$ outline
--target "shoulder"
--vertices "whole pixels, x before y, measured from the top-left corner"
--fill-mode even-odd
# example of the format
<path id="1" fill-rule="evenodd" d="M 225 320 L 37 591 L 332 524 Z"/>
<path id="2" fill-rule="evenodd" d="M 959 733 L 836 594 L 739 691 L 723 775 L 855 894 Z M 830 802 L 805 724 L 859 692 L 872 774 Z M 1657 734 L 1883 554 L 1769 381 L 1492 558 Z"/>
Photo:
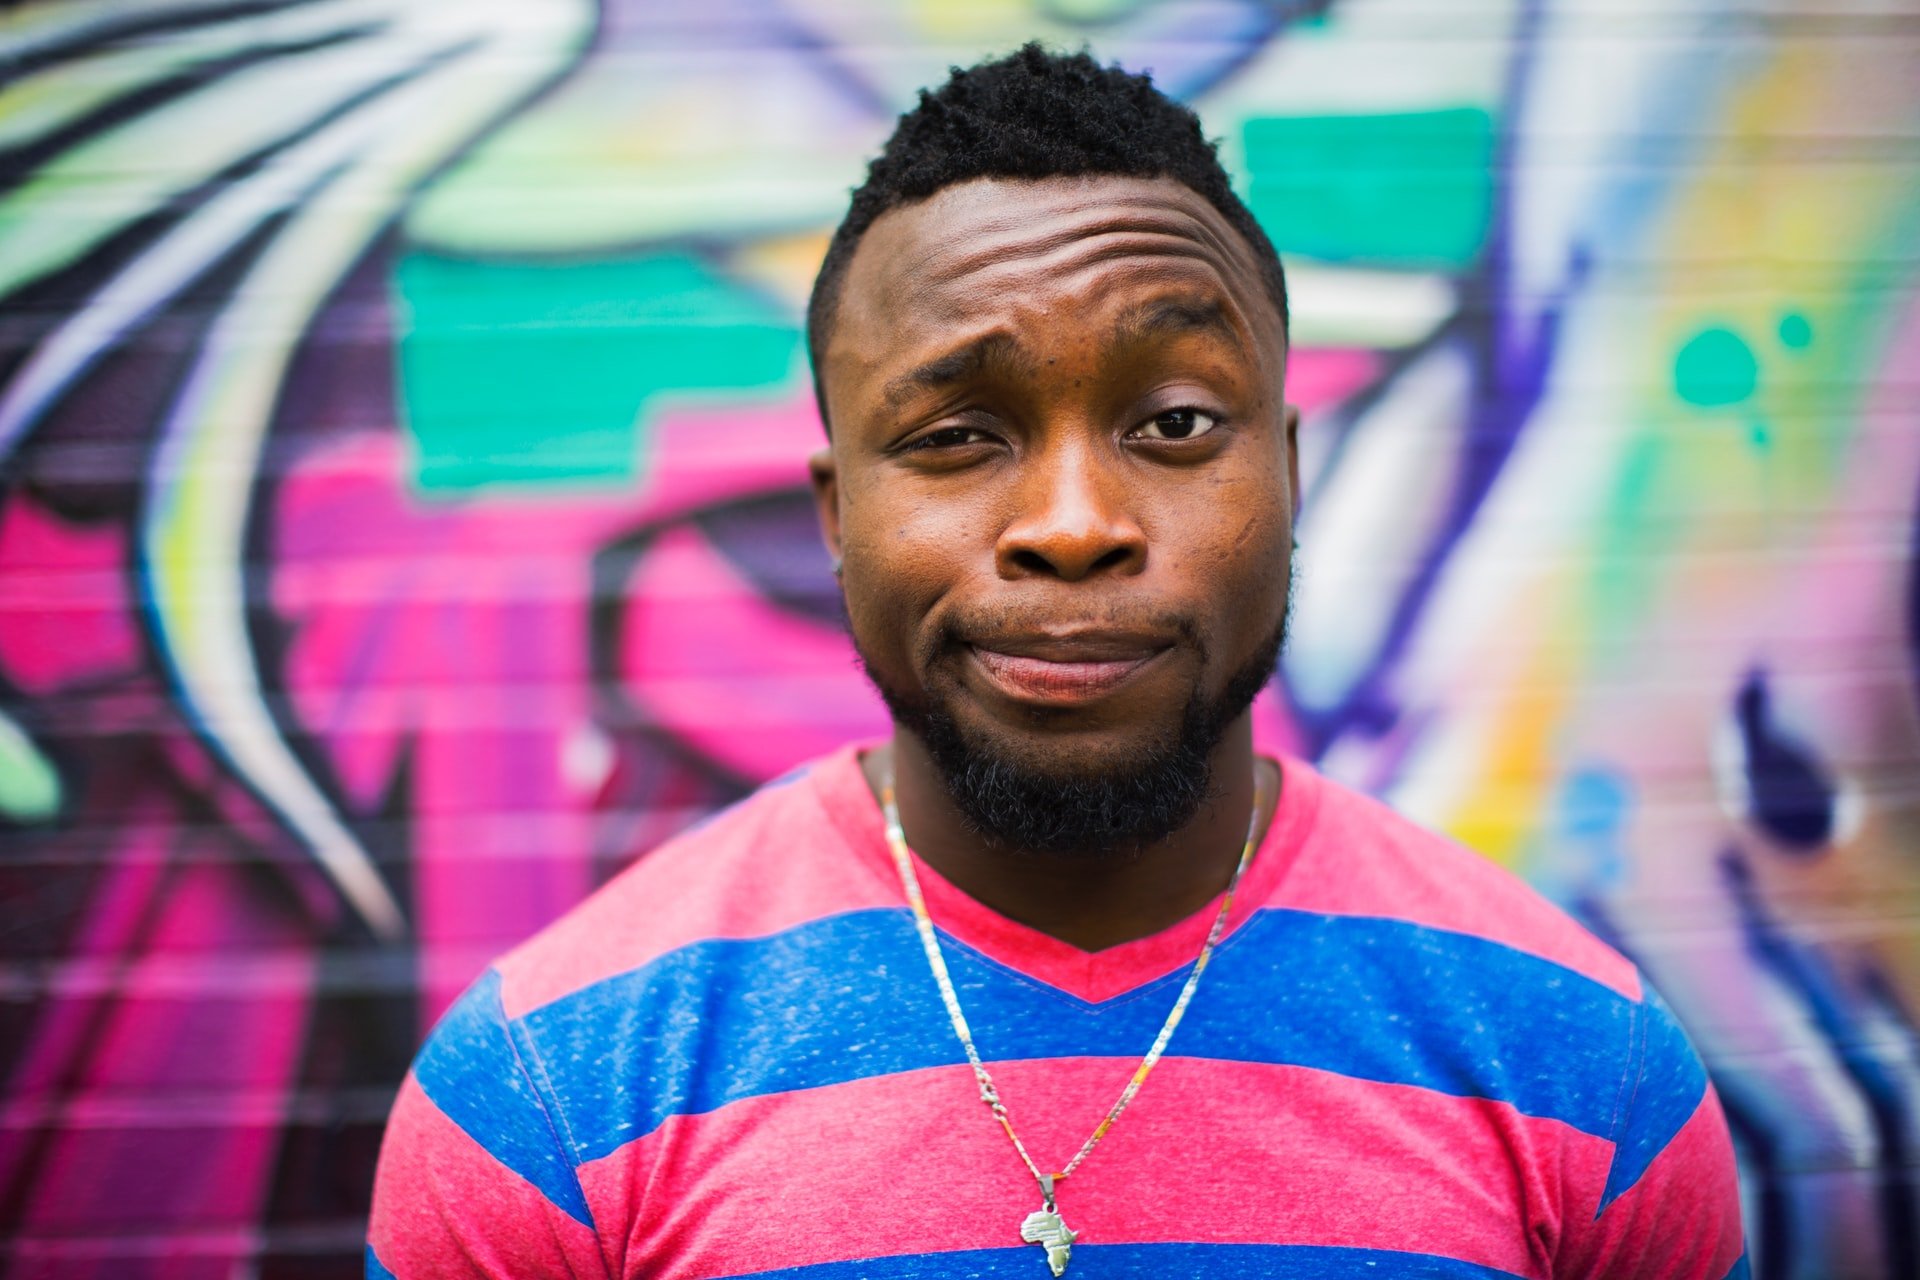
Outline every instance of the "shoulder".
<path id="1" fill-rule="evenodd" d="M 846 748 L 768 784 L 647 853 L 566 915 L 497 962 L 506 1015 L 513 1018 L 609 977 L 635 970 L 673 951 L 709 940 L 763 937 L 824 916 L 892 904 L 891 883 L 879 875 L 854 811 L 861 782 L 854 748 Z"/>
<path id="2" fill-rule="evenodd" d="M 1667 1214 L 1700 1239 L 1696 1263 L 1657 1274 L 1722 1276 L 1739 1254 L 1739 1219 L 1726 1126 L 1703 1065 L 1679 1021 L 1631 962 L 1507 869 L 1377 802 L 1299 766 L 1289 766 L 1311 820 L 1296 839 L 1294 863 L 1269 905 L 1294 924 L 1288 940 L 1327 939 L 1317 983 L 1338 988 L 1328 1020 L 1342 1028 L 1339 1064 L 1351 1074 L 1475 1096 L 1512 1112 L 1511 1130 L 1531 1135 L 1521 1146 L 1543 1153 L 1541 1185 L 1555 1186 L 1566 1256 L 1611 1259 L 1582 1274 L 1652 1274 L 1620 1263 L 1619 1245 Z"/>
<path id="3" fill-rule="evenodd" d="M 1504 947 L 1584 977 L 1633 1002 L 1643 998 L 1642 982 L 1634 965 L 1512 872 L 1454 840 L 1419 825 L 1379 801 L 1322 776 L 1303 765 L 1288 762 L 1288 784 L 1299 789 L 1313 817 L 1274 905 L 1338 916 L 1360 916 L 1395 920 Z"/>

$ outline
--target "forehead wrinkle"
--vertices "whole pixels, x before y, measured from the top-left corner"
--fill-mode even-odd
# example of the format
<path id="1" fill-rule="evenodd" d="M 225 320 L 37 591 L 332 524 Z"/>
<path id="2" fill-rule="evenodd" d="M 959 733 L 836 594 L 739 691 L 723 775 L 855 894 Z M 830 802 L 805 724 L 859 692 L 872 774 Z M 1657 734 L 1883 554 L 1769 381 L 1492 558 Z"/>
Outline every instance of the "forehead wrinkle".
<path id="1" fill-rule="evenodd" d="M 887 353 L 916 345 L 908 335 L 916 330 L 934 340 L 973 328 L 982 298 L 1021 296 L 1037 283 L 1043 313 L 1062 304 L 1080 310 L 1106 292 L 1102 282 L 1085 280 L 1087 273 L 1118 259 L 1136 258 L 1141 273 L 1162 274 L 1170 292 L 1179 277 L 1198 271 L 1224 301 L 1226 329 L 1243 352 L 1265 350 L 1259 302 L 1267 296 L 1264 269 L 1245 240 L 1211 205 L 1171 179 L 1102 179 L 1063 193 L 1057 179 L 1035 184 L 994 178 L 961 185 L 880 216 L 849 268 L 848 298 L 909 300 L 915 315 L 882 316 L 857 303 L 844 314 L 826 360 L 831 367 L 860 366 L 871 376 L 897 364 Z M 928 342 L 937 355 L 910 373 L 883 382 L 880 396 L 895 401 L 925 388 L 934 375 L 966 376 L 959 366 L 927 370 L 948 356 Z M 999 359 L 1032 359 L 1032 353 L 1015 340 L 993 353 Z M 849 322 L 862 326 L 865 338 L 848 342 Z M 1003 321 L 990 327 L 1013 337 Z"/>
<path id="2" fill-rule="evenodd" d="M 1128 232 L 1193 240 L 1231 257 L 1234 235 L 1205 200 L 1172 180 L 1097 177 L 1075 186 L 1072 180 L 979 179 L 949 187 L 920 202 L 885 213 L 873 224 L 890 238 L 914 237 L 918 225 L 930 221 L 943 226 L 943 234 L 910 258 L 908 274 L 962 272 L 976 268 L 980 259 L 1004 255 L 1033 256 L 1090 236 Z"/>
<path id="3" fill-rule="evenodd" d="M 1245 309 L 1266 292 L 1260 269 L 1235 250 L 1239 240 L 1223 241 L 1198 219 L 1184 217 L 1147 223 L 1131 217 L 1106 219 L 1090 234 L 1084 226 L 1065 234 L 1040 235 L 1011 250 L 1005 243 L 980 244 L 972 235 L 933 246 L 916 262 L 902 266 L 893 287 L 914 292 L 941 311 L 938 295 L 954 290 L 948 303 L 957 314 L 969 310 L 969 295 L 1008 293 L 1036 277 L 1052 292 L 1069 294 L 1081 290 L 1084 273 L 1131 258 L 1147 271 L 1155 259 L 1173 271 L 1180 262 L 1199 267 L 1209 278 L 1209 283 L 1230 300 L 1229 317 L 1243 330 L 1252 322 Z M 1233 332 L 1236 342 L 1251 343 L 1250 332 Z"/>
<path id="4" fill-rule="evenodd" d="M 1094 224 L 1052 229 L 1022 237 L 993 238 L 990 227 L 932 247 L 918 261 L 905 265 L 902 275 L 936 284 L 945 284 L 997 269 L 1043 269 L 1058 265 L 1071 269 L 1081 261 L 1089 264 L 1123 256 L 1167 256 L 1200 258 L 1222 268 L 1236 264 L 1230 247 L 1208 233 L 1208 228 L 1191 218 L 1147 220 L 1130 216 L 1104 219 Z M 1030 224 L 1002 224 L 1026 230 Z"/>
<path id="5" fill-rule="evenodd" d="M 999 298 L 1032 292 L 1056 305 L 1082 306 L 1098 300 L 1115 287 L 1138 287 L 1144 278 L 1161 277 L 1170 288 L 1205 289 L 1235 300 L 1235 275 L 1219 259 L 1193 240 L 1160 238 L 1145 242 L 1139 236 L 1077 240 L 1046 255 L 1012 260 L 996 255 L 970 272 L 955 271 L 940 279 L 918 278 L 915 296 L 942 322 L 972 314 L 982 296 Z M 1117 279 L 1100 270 L 1117 263 L 1130 265 Z"/>
<path id="6" fill-rule="evenodd" d="M 1050 306 L 1085 315 L 1113 314 L 1102 344 L 1111 351 L 1137 347 L 1155 339 L 1210 334 L 1225 340 L 1244 355 L 1263 349 L 1253 319 L 1247 312 L 1248 299 L 1238 295 L 1232 281 L 1209 255 L 1195 252 L 1158 255 L 1178 262 L 1162 267 L 1136 253 L 1110 247 L 1102 248 L 1054 275 L 1049 292 Z M 1094 270 L 1113 259 L 1134 259 L 1139 269 L 1118 278 Z M 1154 290 L 1148 296 L 1127 302 L 1144 287 Z"/>
<path id="7" fill-rule="evenodd" d="M 1197 280 L 1171 286 L 1156 295 L 1125 305 L 1109 324 L 1101 344 L 1107 352 L 1120 352 L 1158 339 L 1207 333 L 1225 340 L 1244 354 L 1258 347 L 1246 328 L 1246 319 L 1229 292 L 1210 279 L 1205 286 Z M 888 408 L 896 410 L 919 394 L 939 390 L 995 372 L 1005 377 L 1031 377 L 1040 368 L 1037 356 L 1023 343 L 1016 328 L 997 327 L 887 380 L 880 393 Z M 1098 278 L 1088 283 L 1070 275 L 1059 287 L 1071 296 L 1057 303 L 1086 313 L 1106 309 L 1105 295 L 1115 282 Z M 1091 293 L 1081 286 L 1092 283 Z"/>

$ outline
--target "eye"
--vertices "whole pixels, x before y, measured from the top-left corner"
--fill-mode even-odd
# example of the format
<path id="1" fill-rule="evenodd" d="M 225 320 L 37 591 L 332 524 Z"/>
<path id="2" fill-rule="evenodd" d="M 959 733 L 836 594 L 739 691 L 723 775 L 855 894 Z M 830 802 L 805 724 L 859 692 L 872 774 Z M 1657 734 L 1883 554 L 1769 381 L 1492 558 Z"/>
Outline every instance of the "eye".
<path id="1" fill-rule="evenodd" d="M 967 446 L 987 442 L 990 438 L 985 432 L 975 428 L 962 426 L 938 428 L 912 441 L 908 448 L 912 450 L 934 450 Z"/>
<path id="2" fill-rule="evenodd" d="M 1134 434 L 1142 438 L 1161 440 L 1189 440 L 1206 434 L 1219 425 L 1220 419 L 1215 415 L 1193 408 L 1177 408 L 1160 413 L 1136 429 Z"/>

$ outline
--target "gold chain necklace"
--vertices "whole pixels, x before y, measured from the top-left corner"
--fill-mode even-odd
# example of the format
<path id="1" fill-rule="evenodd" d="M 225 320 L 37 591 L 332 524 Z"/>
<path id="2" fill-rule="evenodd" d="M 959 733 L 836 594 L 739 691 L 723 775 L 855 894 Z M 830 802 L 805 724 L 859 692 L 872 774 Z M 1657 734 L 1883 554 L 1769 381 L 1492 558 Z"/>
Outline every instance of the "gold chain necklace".
<path id="1" fill-rule="evenodd" d="M 1229 915 L 1235 892 L 1252 858 L 1264 798 L 1256 772 L 1254 804 L 1245 844 L 1205 941 L 1174 1004 L 1153 1043 L 1112 1107 L 1064 1168 L 1056 1174 L 1043 1174 L 1014 1128 L 1009 1113 L 975 1045 L 951 979 L 919 885 L 897 810 L 891 770 L 881 788 L 887 839 L 914 918 L 920 940 L 954 1030 L 963 1047 L 978 1086 L 980 1097 L 1002 1128 L 1041 1191 L 1043 1207 L 1027 1215 L 1020 1225 L 1021 1240 L 1043 1246 L 1054 1277 L 1064 1274 L 1077 1233 L 1066 1226 L 1057 1206 L 1056 1187 L 1076 1170 L 1121 1116 L 1161 1057 L 1192 998 Z"/>

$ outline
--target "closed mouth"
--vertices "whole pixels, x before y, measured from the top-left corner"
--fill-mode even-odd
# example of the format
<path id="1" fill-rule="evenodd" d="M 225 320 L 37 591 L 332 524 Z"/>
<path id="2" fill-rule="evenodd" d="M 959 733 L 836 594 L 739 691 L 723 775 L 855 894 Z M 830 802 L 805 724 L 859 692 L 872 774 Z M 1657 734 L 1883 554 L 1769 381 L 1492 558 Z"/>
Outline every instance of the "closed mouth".
<path id="1" fill-rule="evenodd" d="M 1056 636 L 1041 635 L 998 638 L 970 643 L 967 650 L 994 687 L 1015 700 L 1060 705 L 1091 701 L 1129 681 L 1172 647 L 1171 641 L 1156 637 L 1122 633 L 1084 633 Z"/>

